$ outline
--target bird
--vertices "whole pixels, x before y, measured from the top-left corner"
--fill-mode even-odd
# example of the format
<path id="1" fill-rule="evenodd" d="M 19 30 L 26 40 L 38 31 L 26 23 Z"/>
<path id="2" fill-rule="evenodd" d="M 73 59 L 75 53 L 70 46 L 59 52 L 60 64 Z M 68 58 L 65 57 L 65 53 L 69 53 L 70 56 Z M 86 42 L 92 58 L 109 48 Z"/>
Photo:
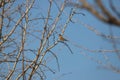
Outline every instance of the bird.
<path id="1" fill-rule="evenodd" d="M 68 41 L 68 40 L 64 38 L 60 33 L 59 36 L 59 40 L 62 41 Z"/>

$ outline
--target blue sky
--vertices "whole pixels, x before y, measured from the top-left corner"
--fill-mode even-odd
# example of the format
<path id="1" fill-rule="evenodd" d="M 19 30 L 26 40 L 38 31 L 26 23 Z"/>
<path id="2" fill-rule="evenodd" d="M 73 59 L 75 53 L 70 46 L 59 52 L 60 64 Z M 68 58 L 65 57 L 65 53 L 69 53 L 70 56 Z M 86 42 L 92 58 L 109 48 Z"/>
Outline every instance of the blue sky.
<path id="1" fill-rule="evenodd" d="M 75 44 L 86 47 L 93 50 L 105 49 L 111 49 L 113 48 L 111 44 L 108 41 L 97 35 L 96 34 L 79 23 L 70 23 L 67 28 L 64 35 L 68 40 L 69 38 L 69 42 L 66 43 L 71 47 L 72 51 L 73 49 L 74 54 L 70 54 L 69 50 L 63 45 L 65 44 L 59 44 L 54 50 L 58 57 L 60 66 L 60 73 L 59 70 L 56 74 L 52 75 L 47 74 L 49 75 L 48 76 L 47 80 L 83 80 L 119 80 L 120 78 L 118 73 L 114 72 L 111 70 L 102 68 L 102 65 L 101 65 L 94 61 L 97 60 L 99 60 L 106 64 L 105 62 L 106 62 L 102 53 L 94 53 L 86 51 L 76 47 L 75 47 L 74 43 Z M 111 34 L 109 33 L 109 29 L 110 25 L 105 24 L 102 22 L 101 22 L 88 12 L 84 10 L 80 10 L 80 12 L 82 12 L 87 16 L 78 15 L 80 16 L 74 16 L 73 19 L 77 20 L 77 19 L 81 22 L 90 26 L 94 28 L 100 32 L 105 34 L 107 35 Z M 107 53 L 105 54 L 110 60 L 110 62 L 118 67 L 120 66 L 119 63 L 119 61 L 116 56 L 115 53 Z M 115 35 L 119 35 L 120 31 L 119 32 L 119 28 L 115 27 L 114 29 L 113 27 L 113 33 L 114 31 Z M 49 66 L 56 67 L 55 61 L 53 60 L 47 64 L 51 65 Z M 91 57 L 96 60 L 92 60 L 80 53 L 85 53 L 89 56 L 91 56 Z M 67 14 L 66 10 L 67 12 L 69 8 L 66 8 L 65 11 Z M 65 19 L 65 17 L 60 18 L 63 19 Z M 62 22 L 61 23 L 62 25 Z"/>
<path id="2" fill-rule="evenodd" d="M 107 56 L 109 59 L 110 63 L 118 67 L 120 67 L 120 62 L 117 57 L 115 53 L 105 53 L 105 55 L 102 54 L 104 53 L 96 53 L 87 51 L 77 47 L 76 45 L 78 45 L 87 48 L 91 50 L 100 50 L 98 49 L 108 50 L 113 49 L 112 44 L 105 39 L 100 36 L 99 36 L 94 32 L 85 27 L 82 23 L 97 30 L 102 33 L 107 34 L 105 35 L 110 35 L 109 29 L 110 25 L 108 25 L 102 22 L 97 19 L 92 15 L 88 12 L 84 10 L 78 9 L 77 11 L 85 14 L 85 16 L 79 15 L 75 15 L 72 19 L 78 22 L 73 23 L 69 23 L 66 30 L 64 34 L 64 37 L 70 41 L 66 42 L 70 47 L 74 53 L 75 54 L 71 54 L 67 47 L 63 44 L 59 44 L 54 48 L 52 50 L 57 56 L 59 61 L 60 69 L 58 72 L 57 65 L 55 58 L 48 54 L 47 56 L 46 54 L 46 59 L 48 59 L 48 63 L 47 61 L 48 66 L 55 70 L 56 72 L 57 73 L 53 74 L 49 71 L 46 71 L 47 80 L 120 80 L 120 76 L 118 73 L 114 72 L 111 70 L 103 68 L 103 65 L 97 63 L 96 61 L 100 61 L 104 63 L 105 64 L 107 63 L 105 58 L 103 57 Z M 49 4 L 48 4 L 47 0 L 36 0 L 34 7 L 33 6 L 34 10 L 31 10 L 31 18 L 33 17 L 37 17 L 46 16 L 47 14 Z M 65 23 L 69 15 L 70 9 L 72 7 L 66 7 L 63 14 L 62 15 L 58 24 L 57 25 L 58 28 L 62 28 L 62 27 Z M 56 7 L 54 3 L 53 4 L 51 13 L 51 17 L 54 19 L 58 13 L 58 9 Z M 36 21 L 31 26 L 33 25 L 35 30 L 41 29 L 40 25 L 41 26 L 43 26 L 44 21 Z M 120 29 L 114 26 L 113 25 L 112 31 L 113 29 L 114 35 L 120 36 Z M 39 45 L 36 39 L 36 43 L 35 41 L 33 45 L 28 47 L 37 49 Z M 60 29 L 56 30 L 57 32 L 56 37 L 60 32 L 61 34 Z M 58 0 L 59 5 L 60 5 L 62 1 Z M 52 21 L 49 21 L 49 23 L 50 25 Z M 117 6 L 120 3 L 116 3 Z M 107 1 L 104 3 L 107 4 Z M 33 41 L 34 39 L 30 40 Z M 91 2 L 93 0 L 89 1 Z M 120 49 L 120 46 L 118 46 L 119 47 Z M 86 55 L 83 54 L 85 53 Z"/>

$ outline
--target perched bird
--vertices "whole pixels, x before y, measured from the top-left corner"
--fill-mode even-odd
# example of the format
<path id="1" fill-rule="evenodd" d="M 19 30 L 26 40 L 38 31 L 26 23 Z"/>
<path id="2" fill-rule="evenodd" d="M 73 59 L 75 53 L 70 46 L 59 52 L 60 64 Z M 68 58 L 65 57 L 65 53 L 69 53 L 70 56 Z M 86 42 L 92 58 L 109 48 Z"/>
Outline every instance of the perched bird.
<path id="1" fill-rule="evenodd" d="M 64 38 L 60 33 L 59 36 L 59 40 L 62 41 L 68 41 L 68 40 Z"/>

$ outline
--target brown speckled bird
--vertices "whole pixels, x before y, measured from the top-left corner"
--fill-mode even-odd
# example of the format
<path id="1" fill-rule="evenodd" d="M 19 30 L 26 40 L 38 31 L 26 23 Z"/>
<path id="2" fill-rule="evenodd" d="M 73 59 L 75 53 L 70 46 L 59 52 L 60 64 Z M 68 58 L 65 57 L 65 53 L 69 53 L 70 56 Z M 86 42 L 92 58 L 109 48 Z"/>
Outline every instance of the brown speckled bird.
<path id="1" fill-rule="evenodd" d="M 68 40 L 64 38 L 60 33 L 59 36 L 59 40 L 62 41 L 68 41 Z"/>

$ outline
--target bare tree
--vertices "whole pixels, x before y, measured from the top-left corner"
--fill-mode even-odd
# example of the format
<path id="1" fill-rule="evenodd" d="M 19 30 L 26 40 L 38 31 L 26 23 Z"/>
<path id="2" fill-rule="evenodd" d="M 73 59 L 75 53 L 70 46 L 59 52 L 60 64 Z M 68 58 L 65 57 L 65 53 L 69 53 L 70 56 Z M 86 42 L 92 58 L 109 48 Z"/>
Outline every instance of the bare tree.
<path id="1" fill-rule="evenodd" d="M 115 27 L 119 27 L 120 25 L 120 21 L 119 17 L 120 19 L 119 15 L 120 17 L 119 7 L 115 5 L 113 0 L 108 0 L 107 2 L 109 3 L 109 7 L 111 10 L 111 11 L 108 9 L 106 5 L 105 5 L 103 0 L 96 0 L 94 1 L 95 5 L 90 4 L 87 0 L 78 0 L 77 4 L 76 2 L 72 2 L 72 0 L 70 1 L 68 1 L 67 5 L 70 6 L 77 7 L 75 8 L 81 9 L 85 9 L 95 16 L 96 17 L 103 22 L 107 23 L 108 24 L 112 24 L 117 26 Z M 114 14 L 116 15 L 113 15 Z"/>
<path id="2" fill-rule="evenodd" d="M 94 32 L 97 36 L 101 36 L 101 37 L 110 41 L 110 43 L 114 45 L 112 50 L 105 50 L 107 49 L 99 50 L 92 50 L 77 44 L 78 43 L 73 43 L 69 41 L 74 47 L 87 51 L 97 53 L 107 53 L 109 52 L 116 53 L 118 57 L 119 60 L 120 58 L 120 51 L 117 46 L 118 44 L 115 40 L 120 38 L 120 37 L 112 35 L 112 31 L 110 28 L 111 35 L 106 35 L 88 25 L 78 21 L 79 20 L 72 18 L 75 16 L 73 15 L 78 15 L 79 13 L 77 13 L 77 9 L 85 9 L 92 13 L 95 16 L 102 21 L 108 24 L 113 24 L 117 26 L 118 28 L 120 25 L 119 16 L 119 12 L 112 2 L 110 1 L 111 8 L 114 13 L 116 14 L 117 18 L 112 15 L 105 7 L 102 3 L 101 0 L 96 0 L 95 2 L 100 10 L 102 12 L 100 13 L 85 0 L 80 0 L 76 3 L 68 0 L 61 1 L 57 0 L 1 0 L 0 0 L 0 75 L 0 79 L 7 80 L 20 80 L 18 79 L 29 80 L 35 79 L 45 80 L 47 76 L 44 74 L 48 71 L 52 72 L 53 74 L 56 72 L 54 69 L 47 65 L 48 62 L 50 62 L 50 58 L 54 59 L 55 58 L 57 69 L 60 70 L 59 61 L 58 63 L 58 58 L 55 51 L 52 49 L 56 49 L 56 46 L 60 43 L 61 43 L 67 47 L 69 52 L 73 54 L 73 52 L 70 47 L 66 42 L 60 40 L 58 36 L 59 34 L 63 35 L 66 30 L 69 23 L 73 23 L 74 24 L 78 23 L 89 29 L 89 30 Z M 120 70 L 115 66 L 111 63 L 110 64 L 106 66 L 106 64 L 104 65 L 102 61 L 96 60 L 83 52 L 83 56 L 84 55 L 90 59 L 110 69 L 119 73 L 120 73 Z M 72 6 L 72 8 L 70 8 L 68 13 L 65 12 L 65 8 L 68 6 Z M 103 54 L 101 55 L 104 55 L 105 60 L 109 62 L 108 58 Z M 43 1 L 46 6 L 43 7 L 42 1 Z M 84 16 L 86 15 L 84 13 L 80 13 Z M 56 10 L 54 12 L 53 6 Z M 63 18 L 64 16 L 64 20 L 62 20 Z"/>
<path id="3" fill-rule="evenodd" d="M 49 56 L 51 55 L 56 59 L 58 68 L 59 71 L 59 68 L 58 59 L 56 55 L 52 50 L 57 44 L 62 42 L 64 45 L 65 43 L 59 40 L 58 38 L 58 34 L 59 34 L 63 35 L 68 23 L 70 22 L 70 17 L 73 17 L 70 15 L 65 23 L 64 27 L 58 27 L 58 22 L 59 22 L 65 7 L 66 1 L 62 2 L 60 7 L 57 8 L 58 10 L 57 14 L 56 14 L 53 19 L 51 16 L 52 7 L 54 3 L 53 0 L 50 0 L 46 1 L 46 4 L 48 4 L 48 9 L 46 9 L 47 11 L 45 16 L 44 14 L 44 10 L 39 9 L 42 7 L 38 6 L 42 3 L 38 0 L 39 1 L 33 0 L 25 0 L 27 1 L 21 0 L 22 1 L 16 0 L 1 0 L 0 3 L 0 28 L 0 73 L 2 73 L 2 75 L 0 75 L 0 79 L 12 80 L 13 79 L 19 80 L 20 79 L 26 80 L 26 79 L 30 80 L 36 76 L 38 77 L 36 78 L 43 80 L 46 78 L 45 71 L 49 70 L 50 72 L 55 73 L 54 69 L 53 71 L 48 65 L 47 67 L 47 58 L 45 58 L 45 57 L 48 52 Z M 33 11 L 36 10 L 38 11 L 37 14 Z M 66 44 L 68 48 L 70 50 L 69 46 Z M 38 14 L 39 11 L 39 15 Z"/>

